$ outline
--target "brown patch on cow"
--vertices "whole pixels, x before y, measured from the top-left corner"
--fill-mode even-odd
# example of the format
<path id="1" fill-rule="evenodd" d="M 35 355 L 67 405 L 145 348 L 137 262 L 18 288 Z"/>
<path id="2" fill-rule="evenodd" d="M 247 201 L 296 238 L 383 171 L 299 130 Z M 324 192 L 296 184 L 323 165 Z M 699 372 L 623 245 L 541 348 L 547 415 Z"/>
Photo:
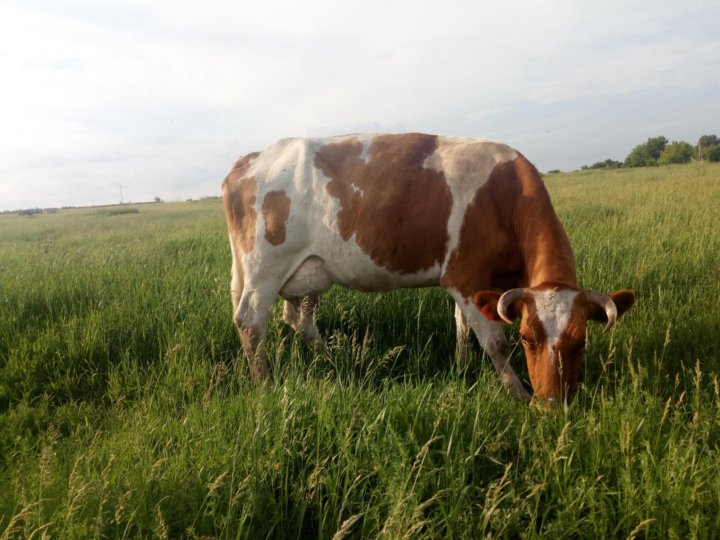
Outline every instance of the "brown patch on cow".
<path id="1" fill-rule="evenodd" d="M 574 257 L 568 237 L 553 207 L 550 197 L 538 171 L 528 160 L 521 155 L 514 163 L 522 191 L 514 216 L 516 236 L 524 257 L 529 284 L 533 286 L 546 282 L 559 282 L 573 286 L 577 284 L 576 271 Z"/>
<path id="2" fill-rule="evenodd" d="M 251 163 L 259 154 L 251 153 L 238 160 L 233 168 L 223 182 L 223 199 L 228 227 L 231 233 L 239 242 L 240 248 L 246 253 L 251 252 L 254 246 L 255 232 L 257 214 L 255 209 L 257 182 L 255 178 L 246 176 Z"/>
<path id="3" fill-rule="evenodd" d="M 340 201 L 341 208 L 337 215 L 339 232 L 344 241 L 354 237 L 360 248 L 378 264 L 391 271 L 402 273 L 416 273 L 442 263 L 446 253 L 448 240 L 447 224 L 452 206 L 451 193 L 442 172 L 424 166 L 425 159 L 437 149 L 437 136 L 416 134 L 378 136 L 372 139 L 366 162 L 361 157 L 363 146 L 357 139 L 326 145 L 317 152 L 313 164 L 331 179 L 326 186 L 327 192 Z"/>
<path id="4" fill-rule="evenodd" d="M 504 289 L 521 286 L 522 278 L 515 284 L 505 276 L 522 277 L 523 263 L 512 229 L 511 215 L 520 195 L 520 189 L 513 162 L 502 162 L 494 168 L 487 182 L 479 188 L 466 210 L 460 231 L 458 244 L 452 252 L 444 273 L 439 281 L 443 287 L 456 289 L 466 298 L 471 297 L 475 292 L 497 286 L 499 277 L 503 281 Z"/>
<path id="5" fill-rule="evenodd" d="M 243 177 L 246 173 L 253 160 L 257 158 L 260 155 L 259 152 L 252 152 L 248 154 L 239 158 L 231 170 L 229 177 L 233 175 L 236 177 Z"/>
<path id="6" fill-rule="evenodd" d="M 271 191 L 266 194 L 263 201 L 262 212 L 265 223 L 265 238 L 271 244 L 276 246 L 281 244 L 285 241 L 286 235 L 286 223 L 289 216 L 291 199 L 286 195 L 284 191 Z"/>
<path id="7" fill-rule="evenodd" d="M 497 163 L 485 184 L 480 187 L 466 210 L 460 232 L 458 244 L 451 254 L 440 284 L 446 288 L 454 288 L 467 298 L 479 290 L 495 287 L 504 290 L 552 280 L 562 281 L 574 286 L 576 282 L 574 260 L 569 241 L 554 211 L 548 194 L 537 171 L 522 155 L 512 161 Z"/>

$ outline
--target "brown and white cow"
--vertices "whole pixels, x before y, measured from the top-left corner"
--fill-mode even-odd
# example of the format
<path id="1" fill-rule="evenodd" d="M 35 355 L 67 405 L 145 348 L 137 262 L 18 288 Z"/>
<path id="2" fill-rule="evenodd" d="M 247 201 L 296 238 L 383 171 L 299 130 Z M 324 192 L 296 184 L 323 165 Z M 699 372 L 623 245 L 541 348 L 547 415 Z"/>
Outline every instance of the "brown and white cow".
<path id="1" fill-rule="evenodd" d="M 233 260 L 231 286 L 235 320 L 253 380 L 264 380 L 270 375 L 262 345 L 272 307 L 279 296 L 285 299 L 284 319 L 309 342 L 321 340 L 313 319 L 319 296 L 334 284 L 363 291 L 378 291 L 440 284 L 454 300 L 460 353 L 467 348 L 468 328 L 472 330 L 510 391 L 525 400 L 530 397 L 508 362 L 507 340 L 501 323 L 521 318 L 520 331 L 535 397 L 561 402 L 575 390 L 586 341 L 586 321 L 597 320 L 609 327 L 635 302 L 634 292 L 624 290 L 608 295 L 578 289 L 572 250 L 536 168 L 523 156 L 508 146 L 490 141 L 419 134 L 354 135 L 332 138 L 282 140 L 263 151 L 242 157 L 223 182 L 223 195 Z"/>

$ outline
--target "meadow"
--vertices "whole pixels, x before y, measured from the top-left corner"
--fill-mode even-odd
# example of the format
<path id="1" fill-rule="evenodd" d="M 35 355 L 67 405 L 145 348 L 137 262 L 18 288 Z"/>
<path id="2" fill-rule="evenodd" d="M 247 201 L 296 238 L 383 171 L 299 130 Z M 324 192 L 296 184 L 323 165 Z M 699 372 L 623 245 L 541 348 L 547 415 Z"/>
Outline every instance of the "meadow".
<path id="1" fill-rule="evenodd" d="M 317 323 L 329 347 L 316 356 L 281 321 L 279 304 L 267 339 L 274 383 L 259 387 L 251 384 L 232 323 L 229 291 L 230 255 L 220 200 L 67 210 L 35 216 L 0 216 L 0 538 L 485 538 L 718 538 L 720 525 L 720 165 L 691 165 L 553 174 L 544 177 L 574 248 L 581 285 L 604 292 L 632 287 L 639 303 L 608 334 L 592 325 L 579 393 L 569 408 L 546 414 L 512 399 L 479 349 L 470 363 L 455 361 L 452 304 L 440 289 L 406 290 L 383 294 L 362 294 L 335 288 L 322 298 Z M 527 380 L 522 352 L 512 332 L 513 366 Z"/>

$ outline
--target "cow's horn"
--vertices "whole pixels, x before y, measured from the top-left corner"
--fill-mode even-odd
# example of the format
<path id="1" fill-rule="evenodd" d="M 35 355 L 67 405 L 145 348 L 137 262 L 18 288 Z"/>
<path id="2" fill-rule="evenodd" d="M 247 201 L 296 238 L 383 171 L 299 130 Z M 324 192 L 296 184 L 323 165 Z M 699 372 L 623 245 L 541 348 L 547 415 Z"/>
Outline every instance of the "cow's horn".
<path id="1" fill-rule="evenodd" d="M 507 309 L 513 302 L 524 299 L 525 290 L 522 288 L 514 288 L 516 289 L 511 289 L 502 294 L 498 301 L 497 308 L 498 315 L 507 323 L 511 324 L 514 322 L 507 313 Z"/>
<path id="2" fill-rule="evenodd" d="M 606 331 L 613 327 L 617 320 L 617 308 L 613 300 L 607 295 L 595 292 L 587 292 L 587 299 L 588 303 L 596 305 L 604 310 L 607 318 L 607 323 L 604 329 Z"/>

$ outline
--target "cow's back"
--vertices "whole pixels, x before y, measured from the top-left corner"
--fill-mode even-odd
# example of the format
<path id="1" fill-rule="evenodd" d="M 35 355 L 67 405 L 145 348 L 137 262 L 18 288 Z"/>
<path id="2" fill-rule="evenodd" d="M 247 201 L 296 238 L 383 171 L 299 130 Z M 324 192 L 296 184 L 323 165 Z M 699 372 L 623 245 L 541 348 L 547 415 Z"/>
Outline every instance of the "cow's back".
<path id="1" fill-rule="evenodd" d="M 254 238 L 245 242 L 258 256 L 292 260 L 289 271 L 311 256 L 319 257 L 336 283 L 367 290 L 423 285 L 437 282 L 452 252 L 457 246 L 466 211 L 497 165 L 514 159 L 519 155 L 507 146 L 487 141 L 418 134 L 396 135 L 356 135 L 318 139 L 285 139 L 239 163 L 226 180 L 224 189 L 230 224 L 236 199 L 243 199 L 245 209 L 234 223 Z M 248 193 L 254 190 L 254 199 Z"/>

